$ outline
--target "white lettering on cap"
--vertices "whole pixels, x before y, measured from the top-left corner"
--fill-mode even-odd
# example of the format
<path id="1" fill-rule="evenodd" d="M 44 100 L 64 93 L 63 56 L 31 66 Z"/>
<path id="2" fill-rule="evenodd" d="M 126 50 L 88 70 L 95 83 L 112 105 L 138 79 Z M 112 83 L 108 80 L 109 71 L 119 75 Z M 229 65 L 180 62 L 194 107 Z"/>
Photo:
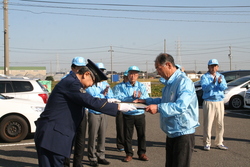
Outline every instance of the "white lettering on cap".
<path id="1" fill-rule="evenodd" d="M 81 57 L 79 60 L 79 63 L 83 63 L 84 61 Z"/>

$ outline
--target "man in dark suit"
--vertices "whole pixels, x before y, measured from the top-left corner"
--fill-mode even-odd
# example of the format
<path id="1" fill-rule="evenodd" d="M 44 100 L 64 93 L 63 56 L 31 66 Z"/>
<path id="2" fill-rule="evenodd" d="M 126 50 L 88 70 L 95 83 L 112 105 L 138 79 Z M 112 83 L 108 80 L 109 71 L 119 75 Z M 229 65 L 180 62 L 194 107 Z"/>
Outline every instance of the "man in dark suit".
<path id="1" fill-rule="evenodd" d="M 123 103 L 120 104 L 110 103 L 105 99 L 94 98 L 85 91 L 86 88 L 91 86 L 95 83 L 103 80 L 107 80 L 107 78 L 98 68 L 92 61 L 88 60 L 88 64 L 80 69 L 77 73 L 71 73 L 57 84 L 51 94 L 45 108 L 40 117 L 36 122 L 37 127 L 34 139 L 35 141 L 38 157 L 39 167 L 62 167 L 65 159 L 70 157 L 73 142 L 75 135 L 76 130 L 84 116 L 83 108 L 85 107 L 102 112 L 109 115 L 116 116 L 118 111 L 126 112 L 131 110 L 135 110 L 135 107 Z"/>

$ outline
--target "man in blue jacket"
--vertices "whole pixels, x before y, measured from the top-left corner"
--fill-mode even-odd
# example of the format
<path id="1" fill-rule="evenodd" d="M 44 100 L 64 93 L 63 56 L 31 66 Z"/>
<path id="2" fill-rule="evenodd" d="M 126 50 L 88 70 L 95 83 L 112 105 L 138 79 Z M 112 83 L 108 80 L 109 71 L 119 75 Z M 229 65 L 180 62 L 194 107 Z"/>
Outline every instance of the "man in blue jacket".
<path id="1" fill-rule="evenodd" d="M 162 90 L 162 98 L 149 98 L 145 100 L 136 100 L 133 102 L 141 102 L 150 105 L 146 107 L 146 111 L 152 114 L 160 113 L 160 121 L 161 129 L 167 134 L 166 145 L 166 160 L 165 167 L 188 167 L 190 166 L 192 154 L 194 149 L 195 141 L 195 128 L 199 126 L 198 117 L 199 109 L 198 102 L 193 82 L 186 75 L 186 74 L 176 67 L 174 60 L 172 56 L 168 54 L 162 53 L 156 57 L 155 63 L 155 67 L 158 74 L 167 81 L 164 82 L 165 86 Z"/>
<path id="2" fill-rule="evenodd" d="M 133 156 L 132 140 L 134 127 L 135 127 L 137 131 L 138 141 L 138 149 L 137 153 L 139 157 L 139 159 L 144 161 L 148 161 L 149 159 L 146 155 L 146 145 L 145 124 L 145 116 L 144 112 L 146 112 L 142 109 L 137 109 L 123 114 L 124 130 L 124 135 L 125 141 L 124 145 L 125 147 L 126 157 L 124 158 L 124 162 L 128 162 L 132 160 Z M 129 81 L 122 85 L 121 85 L 119 90 L 114 92 L 114 96 L 115 98 L 120 100 L 123 102 L 132 102 L 136 99 L 145 99 L 149 97 L 148 93 L 146 89 L 145 85 L 137 81 L 137 80 L 139 76 L 140 69 L 136 66 L 132 66 L 128 68 L 128 79 Z"/>
<path id="3" fill-rule="evenodd" d="M 116 142 L 117 150 L 120 152 L 126 151 L 124 149 L 124 128 L 123 117 L 123 113 L 121 112 L 119 112 L 116 117 Z M 123 81 L 120 83 L 114 86 L 112 90 L 113 90 L 113 94 L 119 94 L 120 88 L 122 88 L 127 81 L 128 83 L 128 70 L 126 70 L 123 75 Z"/>
<path id="4" fill-rule="evenodd" d="M 216 148 L 223 150 L 227 150 L 228 148 L 227 147 L 223 145 L 224 123 L 224 90 L 227 89 L 227 84 L 225 79 L 223 75 L 217 72 L 219 68 L 219 64 L 217 59 L 211 59 L 208 63 L 208 72 L 201 77 L 201 86 L 203 91 L 203 95 L 202 98 L 204 99 L 203 104 L 203 125 L 204 123 L 203 136 L 204 150 L 208 151 L 210 150 L 211 142 L 211 133 L 213 122 L 214 120 L 216 124 L 216 133 L 215 144 Z"/>
<path id="5" fill-rule="evenodd" d="M 95 110 L 89 109 L 88 116 L 88 146 L 88 158 L 90 162 L 90 166 L 98 166 L 98 164 L 108 165 L 111 163 L 105 159 L 105 148 L 106 132 L 108 123 L 107 116 L 107 115 Z M 99 82 L 95 85 L 86 89 L 87 93 L 88 93 L 94 97 L 102 98 L 107 99 L 112 99 L 113 97 L 113 93 L 107 81 L 101 81 L 103 82 Z M 97 66 L 103 73 L 105 69 L 106 70 L 103 63 L 96 63 Z"/>
<path id="6" fill-rule="evenodd" d="M 85 107 L 90 108 L 116 117 L 118 110 L 125 112 L 136 109 L 133 105 L 129 105 L 110 103 L 105 99 L 94 98 L 85 91 L 86 88 L 92 86 L 95 82 L 99 82 L 108 79 L 98 68 L 91 60 L 88 60 L 88 64 L 80 69 L 76 74 L 72 73 L 58 83 L 53 90 L 46 105 L 45 110 L 41 113 L 40 117 L 36 122 L 36 132 L 34 138 L 38 156 L 39 167 L 62 167 L 65 159 L 70 157 L 73 141 L 77 127 L 78 127 L 84 115 L 83 108 Z"/>

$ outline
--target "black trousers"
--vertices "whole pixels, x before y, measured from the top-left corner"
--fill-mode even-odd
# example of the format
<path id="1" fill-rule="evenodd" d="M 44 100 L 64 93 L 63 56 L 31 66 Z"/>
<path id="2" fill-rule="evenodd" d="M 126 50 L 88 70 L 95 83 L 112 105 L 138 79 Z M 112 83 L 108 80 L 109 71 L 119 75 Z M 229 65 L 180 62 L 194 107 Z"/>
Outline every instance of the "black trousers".
<path id="1" fill-rule="evenodd" d="M 138 155 L 145 154 L 146 152 L 146 144 L 145 127 L 146 127 L 145 120 L 145 114 L 137 115 L 125 115 L 124 113 L 123 117 L 124 123 L 124 131 L 125 143 L 124 147 L 125 149 L 126 155 L 133 156 L 132 144 L 132 140 L 134 128 L 135 126 L 137 133 L 138 149 L 137 153 Z"/>
<path id="2" fill-rule="evenodd" d="M 116 118 L 116 133 L 117 131 L 116 139 L 116 144 L 118 149 L 120 149 L 124 148 L 124 127 L 123 118 L 123 114 L 122 112 L 118 112 Z"/>
<path id="3" fill-rule="evenodd" d="M 73 167 L 82 167 L 82 161 L 84 154 L 84 149 L 85 149 L 87 144 L 85 142 L 86 135 L 86 131 L 88 124 L 87 125 L 88 119 L 88 113 L 89 112 L 85 111 L 85 114 L 81 122 L 81 123 L 77 129 L 76 135 L 75 137 L 74 154 L 73 163 Z"/>
<path id="4" fill-rule="evenodd" d="M 189 167 L 191 162 L 192 154 L 194 149 L 195 141 L 195 135 L 193 134 L 187 134 L 189 135 L 185 135 L 174 138 L 171 138 L 167 137 L 166 144 L 166 162 L 165 166 L 168 167 Z"/>

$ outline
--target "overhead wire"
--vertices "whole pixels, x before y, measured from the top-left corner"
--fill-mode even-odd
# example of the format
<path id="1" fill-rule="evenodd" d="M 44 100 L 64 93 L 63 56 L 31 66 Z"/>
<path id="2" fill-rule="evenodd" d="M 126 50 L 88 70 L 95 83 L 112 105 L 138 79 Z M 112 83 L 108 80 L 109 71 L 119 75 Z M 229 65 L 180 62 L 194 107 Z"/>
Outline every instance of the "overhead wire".
<path id="1" fill-rule="evenodd" d="M 115 9 L 107 8 L 109 9 L 99 8 L 74 7 L 63 6 L 37 5 L 10 3 L 10 6 L 18 6 L 22 7 L 24 6 L 40 8 L 59 8 L 73 10 L 71 9 L 80 10 L 100 10 L 114 12 L 128 12 L 159 13 L 184 14 L 195 14 L 218 15 L 230 15 L 235 14 L 242 15 L 249 15 L 249 11 L 174 11 L 152 10 L 141 10 L 133 9 L 135 10 L 127 9 Z M 88 3 L 61 2 L 49 1 L 25 0 L 20 0 L 22 1 L 35 3 L 50 3 L 64 5 L 84 5 L 118 7 L 139 7 L 158 8 L 181 9 L 209 9 L 213 8 L 218 9 L 225 9 L 229 8 L 234 9 L 238 8 L 243 9 L 249 9 L 250 6 L 168 6 L 146 5 L 115 4 Z M 11 8 L 8 10 L 13 10 L 33 13 L 36 14 L 56 14 L 69 15 L 91 17 L 116 18 L 128 19 L 141 20 L 166 21 L 196 22 L 202 22 L 225 23 L 250 23 L 249 21 L 217 21 L 195 20 L 182 20 L 149 18 L 118 16 L 90 15 L 73 13 L 61 12 L 36 11 L 20 9 L 15 9 Z M 83 54 L 106 53 L 108 54 L 106 50 L 98 51 L 96 49 L 104 49 L 110 46 L 104 46 L 102 47 L 95 47 L 95 51 L 87 51 L 86 52 L 87 48 L 81 49 L 54 49 L 48 50 L 40 49 L 18 48 L 12 48 L 10 52 L 18 52 L 35 54 L 53 54 L 60 51 L 60 54 Z M 192 41 L 186 41 L 181 49 L 181 57 L 182 56 L 193 56 L 209 54 L 214 54 L 219 53 L 228 52 L 228 47 L 219 46 L 220 47 L 206 47 L 199 49 L 186 49 L 185 46 L 192 44 Z M 115 50 L 115 55 L 123 55 L 127 55 L 127 58 L 133 58 L 134 55 L 141 56 L 153 56 L 148 52 L 157 52 L 157 49 L 148 49 L 134 48 L 114 46 Z M 196 45 L 205 45 L 205 43 L 210 41 L 205 41 L 203 42 L 198 40 L 196 44 L 195 40 Z M 215 45 L 217 46 L 219 44 L 215 44 L 216 40 L 211 40 L 209 46 Z M 232 44 L 240 44 L 244 43 L 243 38 L 238 38 L 242 41 L 239 41 Z M 248 53 L 250 53 L 246 51 L 238 50 L 234 49 L 234 51 Z M 120 56 L 118 60 L 125 60 L 125 57 Z M 136 59 L 135 62 L 140 63 L 140 59 Z M 233 47 L 237 49 L 237 46 Z M 182 54 L 183 52 L 186 54 Z M 219 42 L 220 40 L 216 41 Z"/>
<path id="2" fill-rule="evenodd" d="M 124 4 L 120 4 L 100 3 L 86 3 L 80 2 L 82 3 L 76 2 L 71 2 L 49 1 L 32 0 L 22 0 L 20 1 L 33 2 L 48 3 L 65 4 L 69 4 L 86 5 L 96 5 L 101 6 L 99 5 L 106 6 L 120 6 L 137 7 L 148 7 L 165 8 L 250 8 L 250 6 L 242 6 L 238 5 L 228 6 L 174 6 L 158 5 L 140 5 Z"/>
<path id="3" fill-rule="evenodd" d="M 239 15 L 241 15 L 245 16 L 250 14 L 249 11 L 215 11 L 217 12 L 211 11 L 173 11 L 151 10 L 142 10 L 120 9 L 114 9 L 92 8 L 88 8 L 64 6 L 39 5 L 27 4 L 22 4 L 13 2 L 8 5 L 19 6 L 26 6 L 40 8 L 58 8 L 69 9 L 90 10 L 103 10 L 107 11 L 126 12 L 145 12 L 149 13 L 154 12 L 162 13 L 162 12 L 166 13 L 179 14 L 207 14 L 211 15 L 211 14 L 215 15 L 222 14 L 226 12 L 227 14 L 226 13 L 227 16 L 230 12 L 234 12 L 231 14 L 236 15 L 236 12 L 240 12 Z M 91 17 L 112 18 L 121 19 L 142 20 L 166 21 L 187 22 L 197 22 L 218 23 L 250 23 L 249 21 L 229 21 L 223 20 L 219 21 L 213 20 L 196 20 L 198 19 L 190 20 L 175 19 L 157 18 L 139 17 L 117 16 L 112 16 L 84 14 L 75 13 L 44 11 L 37 11 L 18 9 L 11 9 L 9 10 L 23 11 L 32 13 L 37 14 L 52 14 L 69 15 L 78 16 Z M 119 4 L 105 4 L 83 3 L 62 2 L 44 1 L 27 1 L 30 2 L 48 3 L 61 4 L 69 4 L 80 5 L 78 4 L 85 5 L 89 5 L 87 4 L 96 5 L 104 5 L 109 6 L 118 5 L 119 7 Z M 204 6 L 202 6 L 192 7 L 188 6 L 186 7 L 189 8 L 208 8 Z M 242 6 L 230 6 L 233 8 L 242 8 L 244 7 Z M 146 5 L 131 5 L 136 7 L 140 6 L 143 7 Z M 175 6 L 175 8 L 184 8 L 184 6 Z M 223 8 L 223 6 L 221 6 L 217 8 Z M 120 5 L 123 6 L 130 6 L 128 5 Z M 209 8 L 213 8 L 216 6 L 213 6 Z M 247 7 L 245 6 L 244 6 L 245 9 Z M 169 6 L 165 6 L 165 8 L 167 7 Z"/>

